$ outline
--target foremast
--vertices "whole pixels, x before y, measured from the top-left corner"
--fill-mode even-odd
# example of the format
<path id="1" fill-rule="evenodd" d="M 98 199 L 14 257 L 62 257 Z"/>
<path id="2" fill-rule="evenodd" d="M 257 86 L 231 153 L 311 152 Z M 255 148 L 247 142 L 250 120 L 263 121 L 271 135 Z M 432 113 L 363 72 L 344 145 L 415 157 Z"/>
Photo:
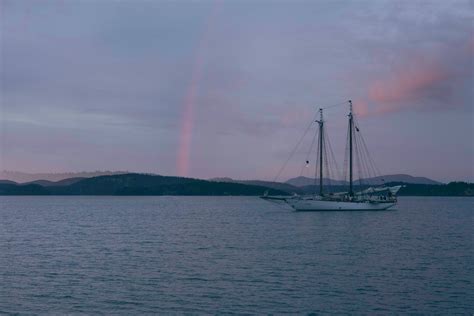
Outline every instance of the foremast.
<path id="1" fill-rule="evenodd" d="M 353 196 L 353 146 L 352 142 L 353 134 L 352 136 L 353 130 L 353 121 L 352 106 L 352 102 L 353 101 L 349 100 L 349 116 L 348 114 L 349 120 L 349 196 Z"/>
<path id="2" fill-rule="evenodd" d="M 321 197 L 323 194 L 323 158 L 324 130 L 323 109 L 321 108 L 319 109 L 320 115 L 320 119 L 315 121 L 319 124 L 319 146 L 318 150 L 319 154 L 319 165 L 320 163 L 319 170 L 319 193 Z"/>

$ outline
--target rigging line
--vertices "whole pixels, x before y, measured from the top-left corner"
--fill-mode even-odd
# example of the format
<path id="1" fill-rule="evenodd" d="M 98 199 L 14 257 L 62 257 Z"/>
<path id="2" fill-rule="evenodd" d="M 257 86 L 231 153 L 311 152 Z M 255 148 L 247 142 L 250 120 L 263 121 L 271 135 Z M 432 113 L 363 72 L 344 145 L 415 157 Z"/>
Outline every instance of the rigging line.
<path id="1" fill-rule="evenodd" d="M 363 137 L 361 137 L 362 144 L 364 148 L 367 153 L 368 158 L 371 165 L 371 167 L 375 170 L 373 170 L 376 176 L 380 176 L 381 175 L 380 171 L 375 162 L 370 154 L 370 153 Z"/>
<path id="2" fill-rule="evenodd" d="M 370 172 L 369 176 L 370 178 L 375 177 L 377 176 L 376 167 L 372 160 L 372 159 L 369 152 L 368 151 L 366 145 L 365 147 L 364 139 L 361 134 L 361 140 L 362 148 L 365 154 L 367 162 L 369 172 Z"/>
<path id="3" fill-rule="evenodd" d="M 366 152 L 368 159 L 370 165 L 374 172 L 375 176 L 381 176 L 381 173 L 377 165 L 373 159 L 371 155 L 365 142 L 365 140 L 361 133 L 360 135 L 361 141 L 363 147 Z M 357 124 L 358 126 L 358 122 L 356 122 Z"/>
<path id="4" fill-rule="evenodd" d="M 331 180 L 330 182 L 331 174 L 330 165 L 328 157 L 327 140 L 326 136 L 325 138 L 324 136 L 324 146 L 323 144 L 324 149 L 324 153 L 325 163 L 324 163 L 326 171 L 326 185 L 327 187 L 331 186 Z M 323 182 L 324 180 L 324 174 L 323 176 Z"/>
<path id="5" fill-rule="evenodd" d="M 317 193 L 316 187 L 317 183 L 317 178 L 320 171 L 320 152 L 322 149 L 321 139 L 322 138 L 318 137 L 317 157 L 316 161 L 314 178 L 313 183 L 313 193 L 315 197 Z M 323 132 L 323 138 L 324 136 L 324 130 Z M 319 137 L 319 134 L 318 135 Z"/>
<path id="6" fill-rule="evenodd" d="M 361 163 L 361 177 L 360 181 L 361 185 L 364 184 L 368 184 L 366 180 L 368 178 L 370 178 L 370 173 L 366 158 L 361 142 L 360 134 L 359 132 L 357 136 L 357 140 L 359 148 L 359 152 Z"/>
<path id="7" fill-rule="evenodd" d="M 302 136 L 290 154 L 288 158 L 283 165 L 277 174 L 273 181 L 274 182 L 276 182 L 279 177 L 294 154 L 306 135 L 313 124 L 317 118 L 317 114 L 318 116 L 317 112 L 314 117 L 306 128 L 303 135 Z"/>
<path id="8" fill-rule="evenodd" d="M 337 168 L 337 165 L 334 160 L 332 156 L 332 151 L 330 139 L 328 135 L 326 135 L 324 145 L 324 150 L 325 150 L 324 154 L 326 161 L 325 160 L 326 174 L 326 184 L 327 188 L 333 188 L 331 187 L 333 184 L 331 180 L 334 178 L 333 168 Z"/>
<path id="9" fill-rule="evenodd" d="M 341 102 L 336 104 L 329 105 L 324 107 L 321 107 L 323 110 L 326 109 L 338 106 L 345 104 L 349 103 L 347 102 L 349 101 L 343 101 L 345 102 Z"/>
<path id="10" fill-rule="evenodd" d="M 318 132 L 315 132 L 310 147 L 307 154 L 305 162 L 302 167 L 301 169 L 300 176 L 304 175 L 303 174 L 304 168 L 309 165 L 310 157 L 314 146 L 315 140 L 318 135 Z"/>
<path id="11" fill-rule="evenodd" d="M 338 165 L 335 159 L 331 144 L 332 143 L 328 143 L 329 159 L 330 163 L 333 167 L 331 170 L 331 174 L 330 179 L 332 179 L 336 181 L 335 183 L 332 183 L 332 185 L 336 185 L 338 180 L 340 180 L 340 171 L 338 167 Z"/>
<path id="12" fill-rule="evenodd" d="M 354 137 L 354 141 L 356 152 L 356 158 L 358 170 L 358 178 L 359 186 L 361 186 L 364 184 L 363 181 L 363 176 L 365 176 L 366 170 L 365 162 L 363 154 L 361 147 L 359 134 L 355 131 L 357 131 L 357 127 L 354 123 L 354 131 L 353 129 Z"/>
<path id="13" fill-rule="evenodd" d="M 353 133 L 354 137 L 353 138 L 353 142 L 355 150 L 355 158 L 357 166 L 357 170 L 359 186 L 362 186 L 362 175 L 361 158 L 360 150 L 358 142 L 358 137 L 355 136 L 355 128 L 353 129 Z"/>
<path id="14" fill-rule="evenodd" d="M 361 134 L 359 132 L 358 137 L 358 141 L 360 146 L 361 154 L 363 165 L 365 169 L 366 174 L 363 176 L 365 177 L 364 181 L 369 185 L 373 183 L 369 180 L 372 176 L 372 169 L 369 158 L 368 157 L 368 153 L 364 148 L 362 141 L 363 139 Z"/>
<path id="15" fill-rule="evenodd" d="M 344 155 L 343 172 L 344 181 L 348 182 L 348 168 L 349 150 L 349 129 L 348 127 L 346 134 L 346 143 Z"/>
<path id="16" fill-rule="evenodd" d="M 356 141 L 357 141 L 360 158 L 362 162 L 362 168 L 363 168 L 362 172 L 366 174 L 363 175 L 367 178 L 363 180 L 367 180 L 371 178 L 376 173 L 373 161 L 370 156 L 370 153 L 369 153 L 363 137 L 362 134 L 358 128 L 358 121 L 359 120 L 355 119 L 355 128 L 356 126 L 357 133 L 355 133 L 356 137 Z M 368 184 L 372 184 L 371 181 L 368 181 Z"/>
<path id="17" fill-rule="evenodd" d="M 361 136 L 360 133 L 356 136 L 358 137 L 358 142 L 360 147 L 362 163 L 364 169 L 363 172 L 365 173 L 364 176 L 364 182 L 370 185 L 371 184 L 369 180 L 367 180 L 371 178 L 371 170 L 368 158 L 367 159 L 367 154 L 364 149 L 361 143 L 362 135 Z"/>
<path id="18" fill-rule="evenodd" d="M 361 186 L 365 183 L 363 178 L 369 173 L 366 164 L 363 151 L 361 147 L 360 140 L 360 134 L 357 132 L 358 128 L 355 120 L 354 122 L 354 140 L 356 151 L 356 155 L 358 170 L 358 178 L 359 186 Z"/>
<path id="19" fill-rule="evenodd" d="M 327 141 L 329 151 L 329 155 L 331 160 L 331 164 L 333 164 L 335 168 L 336 172 L 335 176 L 337 176 L 337 179 L 340 180 L 340 172 L 339 167 L 335 158 L 335 157 L 329 137 L 328 136 Z"/>
<path id="20" fill-rule="evenodd" d="M 323 151 L 324 163 L 323 161 L 325 170 L 325 172 L 323 172 L 323 183 L 326 187 L 331 184 L 328 182 L 329 176 L 330 178 L 330 173 L 328 159 L 328 152 L 326 144 L 327 142 L 326 138 L 325 136 L 323 144 L 323 148 L 324 152 Z M 324 184 L 324 178 L 326 178 L 326 182 Z"/>
<path id="21" fill-rule="evenodd" d="M 370 165 L 370 170 L 372 174 L 371 173 L 370 177 L 373 178 L 372 183 L 373 185 L 377 184 L 374 182 L 376 177 L 379 175 L 376 170 L 376 168 L 372 160 L 371 159 L 370 154 L 367 152 L 366 154 L 368 162 L 369 167 Z M 364 151 L 367 151 L 365 148 Z"/>

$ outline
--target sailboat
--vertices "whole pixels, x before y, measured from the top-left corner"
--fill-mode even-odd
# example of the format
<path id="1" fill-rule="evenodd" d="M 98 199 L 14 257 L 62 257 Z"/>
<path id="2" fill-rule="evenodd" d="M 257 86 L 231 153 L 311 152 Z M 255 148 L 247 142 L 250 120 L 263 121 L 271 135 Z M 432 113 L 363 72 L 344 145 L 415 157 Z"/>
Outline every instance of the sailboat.
<path id="1" fill-rule="evenodd" d="M 271 201 L 282 201 L 288 204 L 296 211 L 352 211 L 371 210 L 376 211 L 389 209 L 397 204 L 397 192 L 401 189 L 401 185 L 388 187 L 387 186 L 369 187 L 356 191 L 354 189 L 354 182 L 353 178 L 354 166 L 354 145 L 363 146 L 366 150 L 365 141 L 355 141 L 355 133 L 360 131 L 358 127 L 354 123 L 354 114 L 351 100 L 349 100 L 348 129 L 348 150 L 349 180 L 349 186 L 348 191 L 332 193 L 325 193 L 324 188 L 323 171 L 327 163 L 328 158 L 326 145 L 328 141 L 325 138 L 325 132 L 323 116 L 323 108 L 319 108 L 319 120 L 314 121 L 320 124 L 317 135 L 319 136 L 318 143 L 316 171 L 319 171 L 319 194 L 303 195 L 294 195 L 290 197 L 280 196 L 270 196 L 266 194 L 260 198 Z M 363 154 L 363 150 L 356 148 L 356 153 Z M 359 158 L 357 161 L 360 165 L 364 165 Z M 359 175 L 359 183 L 363 179 Z M 367 152 L 364 156 L 370 157 Z M 317 179 L 315 171 L 315 184 Z M 307 159 L 306 164 L 310 164 Z M 371 157 L 368 161 L 372 162 Z"/>

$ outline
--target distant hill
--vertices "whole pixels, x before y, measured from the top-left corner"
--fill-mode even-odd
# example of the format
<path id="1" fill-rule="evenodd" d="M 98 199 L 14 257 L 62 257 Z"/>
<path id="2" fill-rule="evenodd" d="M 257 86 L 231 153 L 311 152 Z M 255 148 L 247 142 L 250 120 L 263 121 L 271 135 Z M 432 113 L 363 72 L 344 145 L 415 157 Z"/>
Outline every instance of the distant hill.
<path id="1" fill-rule="evenodd" d="M 394 182 L 399 182 L 417 184 L 422 184 L 439 185 L 443 184 L 443 183 L 424 177 L 414 177 L 409 175 L 403 174 L 397 174 L 393 175 L 387 175 L 370 178 L 361 179 L 363 184 L 380 185 L 385 183 Z M 303 177 L 302 176 L 293 178 L 284 183 L 299 187 L 310 186 L 314 185 L 314 178 Z M 323 185 L 348 185 L 349 183 L 345 181 L 336 180 L 323 178 Z M 359 183 L 359 180 L 355 180 L 354 183 Z"/>
<path id="2" fill-rule="evenodd" d="M 18 184 L 0 183 L 0 195 L 49 195 L 50 193 L 46 188 L 37 184 L 21 185 Z"/>
<path id="3" fill-rule="evenodd" d="M 311 194 L 319 191 L 319 187 L 314 185 L 301 187 L 295 187 L 289 184 L 252 180 L 233 180 L 226 177 L 225 182 L 219 181 L 209 181 L 196 179 L 142 174 L 123 174 L 119 175 L 103 176 L 82 179 L 74 178 L 57 182 L 43 181 L 26 184 L 18 184 L 11 181 L 0 181 L 0 195 L 216 195 L 245 195 L 254 196 L 261 195 L 267 190 L 270 195 Z M 452 182 L 448 184 L 415 184 L 399 182 L 391 182 L 386 185 L 395 185 L 402 184 L 403 188 L 399 192 L 399 196 L 474 196 L 474 183 Z M 325 192 L 342 192 L 348 190 L 348 185 L 332 185 L 325 187 Z M 360 186 L 355 184 L 354 190 L 365 189 L 368 185 Z"/>
<path id="4" fill-rule="evenodd" d="M 315 179 L 302 176 L 292 178 L 286 181 L 285 183 L 289 184 L 296 187 L 300 187 L 314 185 L 315 183 Z M 325 178 L 323 178 L 323 185 L 344 185 L 348 183 L 344 181 Z M 319 179 L 317 179 L 317 183 L 319 184 Z"/>
<path id="5" fill-rule="evenodd" d="M 240 180 L 235 180 L 229 177 L 215 177 L 217 178 L 213 178 L 209 179 L 209 181 L 218 182 L 237 182 Z"/>
<path id="6" fill-rule="evenodd" d="M 16 171 L 8 171 L 4 170 L 0 172 L 0 179 L 13 181 L 19 183 L 30 183 L 34 181 L 42 180 L 54 182 L 60 181 L 65 179 L 76 178 L 87 178 L 105 175 L 112 175 L 125 174 L 129 172 L 125 171 L 103 171 L 83 172 L 53 173 L 28 173 Z"/>
<path id="7" fill-rule="evenodd" d="M 0 184 L 11 184 L 16 185 L 17 183 L 13 181 L 7 180 L 0 180 Z"/>
<path id="8" fill-rule="evenodd" d="M 398 182 L 390 182 L 385 184 L 388 186 L 402 185 L 403 186 L 398 193 L 399 196 L 474 196 L 474 183 L 456 182 L 452 182 L 448 184 L 418 184 Z M 346 192 L 350 189 L 348 185 L 339 185 L 335 186 L 328 186 L 324 187 L 324 193 L 339 192 Z M 300 188 L 305 194 L 319 193 L 319 186 L 305 186 Z M 354 187 L 354 191 L 357 191 L 365 189 L 371 186 L 367 184 L 361 186 L 357 184 Z"/>
<path id="9" fill-rule="evenodd" d="M 75 178 L 71 178 L 65 179 L 58 181 L 38 180 L 22 184 L 36 184 L 40 185 L 44 187 L 55 186 L 64 186 L 72 184 L 87 178 L 81 177 L 77 177 Z"/>
<path id="10" fill-rule="evenodd" d="M 410 175 L 404 174 L 397 174 L 393 175 L 386 175 L 372 178 L 362 179 L 362 182 L 368 183 L 376 185 L 392 182 L 400 182 L 414 184 L 442 185 L 443 183 L 424 177 L 415 177 Z"/>
<path id="11" fill-rule="evenodd" d="M 233 183 L 238 183 L 242 184 L 251 185 L 261 186 L 278 190 L 284 191 L 290 193 L 302 193 L 301 189 L 297 187 L 287 183 L 273 182 L 269 181 L 253 180 L 236 180 L 231 178 L 225 177 L 223 178 L 213 178 L 208 181 L 218 182 Z"/>
<path id="12" fill-rule="evenodd" d="M 450 183 L 441 185 L 419 184 L 407 184 L 403 186 L 399 192 L 398 196 L 474 196 L 474 183 L 456 182 L 450 182 Z M 404 184 L 402 183 L 389 183 L 391 185 Z"/>
<path id="13" fill-rule="evenodd" d="M 22 195 L 27 194 L 38 195 L 213 195 L 217 196 L 222 195 L 260 195 L 267 191 L 271 194 L 280 195 L 286 195 L 286 192 L 261 186 L 240 184 L 241 183 L 225 183 L 187 178 L 161 176 L 157 175 L 134 174 L 127 174 L 104 176 L 82 179 L 73 183 L 65 185 L 52 185 L 48 182 L 40 181 L 45 185 L 33 184 L 0 184 L 0 195 Z"/>

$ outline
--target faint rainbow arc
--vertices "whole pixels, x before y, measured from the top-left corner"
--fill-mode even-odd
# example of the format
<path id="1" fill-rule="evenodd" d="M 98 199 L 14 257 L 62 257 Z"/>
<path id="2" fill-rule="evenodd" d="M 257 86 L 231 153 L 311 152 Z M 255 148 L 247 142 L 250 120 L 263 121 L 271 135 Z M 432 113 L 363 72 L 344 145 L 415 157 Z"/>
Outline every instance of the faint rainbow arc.
<path id="1" fill-rule="evenodd" d="M 191 74 L 191 80 L 190 85 L 184 98 L 184 108 L 181 117 L 180 131 L 179 138 L 179 143 L 176 162 L 177 174 L 182 177 L 188 176 L 189 172 L 191 150 L 192 136 L 194 125 L 195 115 L 196 99 L 199 88 L 199 84 L 202 74 L 204 62 L 204 52 L 209 40 L 210 29 L 214 26 L 214 22 L 216 17 L 219 1 L 215 1 L 206 23 L 205 29 L 199 42 L 197 51 Z"/>

